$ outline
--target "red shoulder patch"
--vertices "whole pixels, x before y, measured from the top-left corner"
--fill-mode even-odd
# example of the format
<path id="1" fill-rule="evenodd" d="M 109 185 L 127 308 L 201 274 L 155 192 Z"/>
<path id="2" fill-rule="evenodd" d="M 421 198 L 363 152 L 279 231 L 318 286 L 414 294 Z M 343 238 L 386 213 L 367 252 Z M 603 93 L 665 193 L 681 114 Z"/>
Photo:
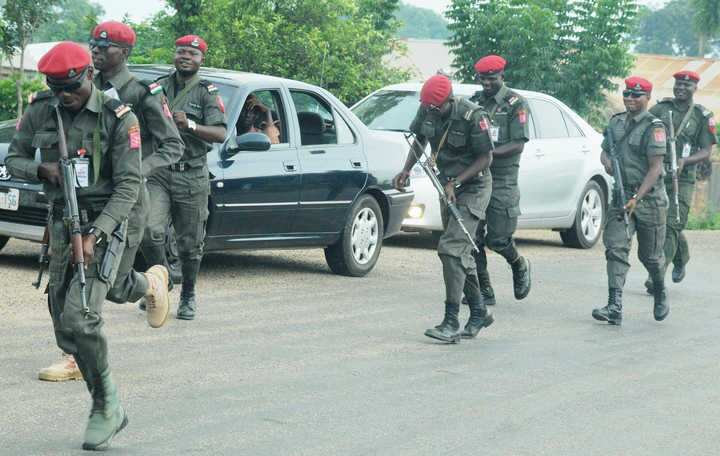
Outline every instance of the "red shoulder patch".
<path id="1" fill-rule="evenodd" d="M 221 112 L 225 113 L 225 107 L 222 99 L 218 94 L 217 98 L 217 102 L 219 107 L 221 111 Z"/>
<path id="2" fill-rule="evenodd" d="M 483 116 L 480 120 L 478 124 L 479 128 L 483 131 L 485 131 L 489 130 L 489 123 L 487 118 Z"/>
<path id="3" fill-rule="evenodd" d="M 525 109 L 521 109 L 520 111 L 519 109 L 517 116 L 518 116 L 518 120 L 521 125 L 525 125 L 527 122 L 527 111 L 526 113 Z"/>
<path id="4" fill-rule="evenodd" d="M 167 103 L 167 100 L 163 99 L 161 105 L 162 103 L 163 112 L 168 118 L 172 119 L 172 114 Z"/>
<path id="5" fill-rule="evenodd" d="M 708 120 L 708 126 L 710 133 L 712 133 L 714 136 L 717 132 L 717 130 L 716 123 L 714 117 L 711 116 Z"/>
<path id="6" fill-rule="evenodd" d="M 653 132 L 655 142 L 666 142 L 666 133 L 664 128 L 655 128 Z"/>
<path id="7" fill-rule="evenodd" d="M 141 149 L 141 138 L 139 126 L 136 124 L 131 126 L 128 130 L 129 142 L 129 147 L 132 149 Z"/>

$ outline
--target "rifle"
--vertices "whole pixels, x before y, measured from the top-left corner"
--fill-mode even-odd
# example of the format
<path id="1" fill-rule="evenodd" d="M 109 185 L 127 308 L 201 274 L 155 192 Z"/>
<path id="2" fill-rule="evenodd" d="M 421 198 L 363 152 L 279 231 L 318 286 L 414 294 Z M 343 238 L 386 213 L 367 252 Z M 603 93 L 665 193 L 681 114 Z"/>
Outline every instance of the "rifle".
<path id="1" fill-rule="evenodd" d="M 55 110 L 57 119 L 60 155 L 59 164 L 63 181 L 63 192 L 65 203 L 64 221 L 69 230 L 72 255 L 72 259 L 80 284 L 81 298 L 84 315 L 87 317 L 90 311 L 87 304 L 86 293 L 86 281 L 81 227 L 79 210 L 75 188 L 75 184 L 77 180 L 74 163 L 69 157 L 62 118 L 58 107 L 56 105 Z"/>
<path id="2" fill-rule="evenodd" d="M 677 158 L 676 145 L 676 141 L 673 120 L 673 114 L 671 110 L 668 111 L 669 121 L 669 138 L 671 163 L 672 187 L 674 196 L 675 214 L 676 222 L 680 223 L 679 200 L 679 195 L 678 170 L 679 170 Z"/>
<path id="3" fill-rule="evenodd" d="M 49 262 L 49 228 L 52 218 L 52 203 L 50 203 L 48 207 L 48 213 L 45 227 L 40 252 L 38 259 L 39 267 L 37 280 L 31 284 L 37 289 L 39 289 L 41 284 L 43 274 L 46 266 Z"/>
<path id="4" fill-rule="evenodd" d="M 615 185 L 614 193 L 620 201 L 620 207 L 622 211 L 626 235 L 629 240 L 631 238 L 629 228 L 629 217 L 624 208 L 624 206 L 627 200 L 625 192 L 619 158 L 617 154 L 613 131 L 611 127 L 607 127 L 606 132 L 609 148 L 609 155 L 612 161 L 613 175 L 613 180 Z"/>
<path id="5" fill-rule="evenodd" d="M 444 187 L 438 178 L 438 174 L 435 170 L 430 160 L 425 154 L 424 150 L 420 150 L 418 155 L 417 141 L 414 134 L 405 131 L 404 136 L 406 141 L 410 146 L 412 152 L 415 157 L 417 162 L 421 167 L 430 180 L 448 209 L 449 213 L 456 221 L 470 242 L 474 251 L 479 253 L 480 251 L 476 244 L 473 236 L 468 231 L 464 224 L 462 215 L 455 204 L 449 201 L 445 192 Z"/>

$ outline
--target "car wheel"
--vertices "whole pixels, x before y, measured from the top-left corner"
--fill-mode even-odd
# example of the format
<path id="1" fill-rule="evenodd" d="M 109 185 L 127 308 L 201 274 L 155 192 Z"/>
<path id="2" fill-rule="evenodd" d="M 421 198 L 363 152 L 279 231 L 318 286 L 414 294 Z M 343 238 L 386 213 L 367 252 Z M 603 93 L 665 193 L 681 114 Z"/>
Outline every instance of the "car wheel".
<path id="1" fill-rule="evenodd" d="M 0 251 L 6 245 L 10 238 L 6 236 L 0 236 Z"/>
<path id="2" fill-rule="evenodd" d="M 587 249 L 593 247 L 600 238 L 606 214 L 606 198 L 604 193 L 600 186 L 594 181 L 590 181 L 585 187 L 578 205 L 574 225 L 569 229 L 560 233 L 563 244 L 570 247 L 576 248 Z"/>
<path id="3" fill-rule="evenodd" d="M 364 276 L 373 269 L 381 252 L 384 225 L 381 210 L 376 200 L 371 196 L 366 194 L 359 197 L 353 206 L 345 225 L 340 240 L 336 243 L 325 248 L 325 258 L 331 270 L 337 274 L 356 277 Z"/>

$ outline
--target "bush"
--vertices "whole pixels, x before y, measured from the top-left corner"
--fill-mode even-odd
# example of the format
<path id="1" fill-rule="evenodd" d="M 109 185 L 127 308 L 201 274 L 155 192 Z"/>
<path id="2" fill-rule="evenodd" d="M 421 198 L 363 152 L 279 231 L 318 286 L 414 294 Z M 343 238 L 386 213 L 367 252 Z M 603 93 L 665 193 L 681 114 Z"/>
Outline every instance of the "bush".
<path id="1" fill-rule="evenodd" d="M 17 117 L 17 111 L 16 76 L 11 77 L 0 80 L 0 121 L 13 119 Z M 34 78 L 26 78 L 23 82 L 23 96 L 26 101 L 32 93 L 47 89 L 42 79 L 36 77 Z"/>
<path id="2" fill-rule="evenodd" d="M 720 230 L 720 212 L 714 213 L 706 212 L 695 216 L 691 214 L 688 221 L 687 230 Z"/>

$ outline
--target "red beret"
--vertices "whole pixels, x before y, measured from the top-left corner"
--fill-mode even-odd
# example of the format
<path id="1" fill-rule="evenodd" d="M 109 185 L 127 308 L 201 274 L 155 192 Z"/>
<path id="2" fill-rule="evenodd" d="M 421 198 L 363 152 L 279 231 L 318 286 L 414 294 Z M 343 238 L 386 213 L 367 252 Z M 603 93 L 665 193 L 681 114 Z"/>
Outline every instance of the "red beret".
<path id="1" fill-rule="evenodd" d="M 499 56 L 495 55 L 487 55 L 477 61 L 474 67 L 477 73 L 482 74 L 494 74 L 504 70 L 507 63 L 505 59 Z"/>
<path id="2" fill-rule="evenodd" d="M 195 48 L 200 50 L 201 52 L 206 53 L 208 47 L 205 41 L 200 37 L 196 35 L 187 35 L 176 39 L 175 45 L 179 47 L 182 46 L 187 46 Z"/>
<path id="3" fill-rule="evenodd" d="M 429 105 L 440 106 L 448 99 L 452 92 L 452 84 L 449 78 L 443 75 L 435 75 L 428 79 L 424 84 L 421 90 L 420 97 L 421 104 L 426 106 Z"/>
<path id="4" fill-rule="evenodd" d="M 87 50 L 76 43 L 70 42 L 61 42 L 50 49 L 38 62 L 38 70 L 51 79 L 69 79 L 74 77 L 83 72 L 91 63 L 91 58 Z"/>
<path id="5" fill-rule="evenodd" d="M 92 36 L 92 40 L 94 44 L 102 47 L 106 47 L 112 44 L 123 46 L 134 46 L 136 42 L 136 35 L 132 28 L 125 24 L 115 21 L 107 21 L 98 25 L 93 29 Z"/>
<path id="6" fill-rule="evenodd" d="M 695 82 L 699 82 L 700 80 L 700 76 L 698 73 L 693 71 L 684 70 L 682 71 L 677 72 L 672 76 L 677 80 L 683 80 L 687 81 L 691 80 Z"/>
<path id="7" fill-rule="evenodd" d="M 625 79 L 626 89 L 639 91 L 643 91 L 649 93 L 652 91 L 653 86 L 651 82 L 644 78 L 636 76 L 633 76 Z"/>

